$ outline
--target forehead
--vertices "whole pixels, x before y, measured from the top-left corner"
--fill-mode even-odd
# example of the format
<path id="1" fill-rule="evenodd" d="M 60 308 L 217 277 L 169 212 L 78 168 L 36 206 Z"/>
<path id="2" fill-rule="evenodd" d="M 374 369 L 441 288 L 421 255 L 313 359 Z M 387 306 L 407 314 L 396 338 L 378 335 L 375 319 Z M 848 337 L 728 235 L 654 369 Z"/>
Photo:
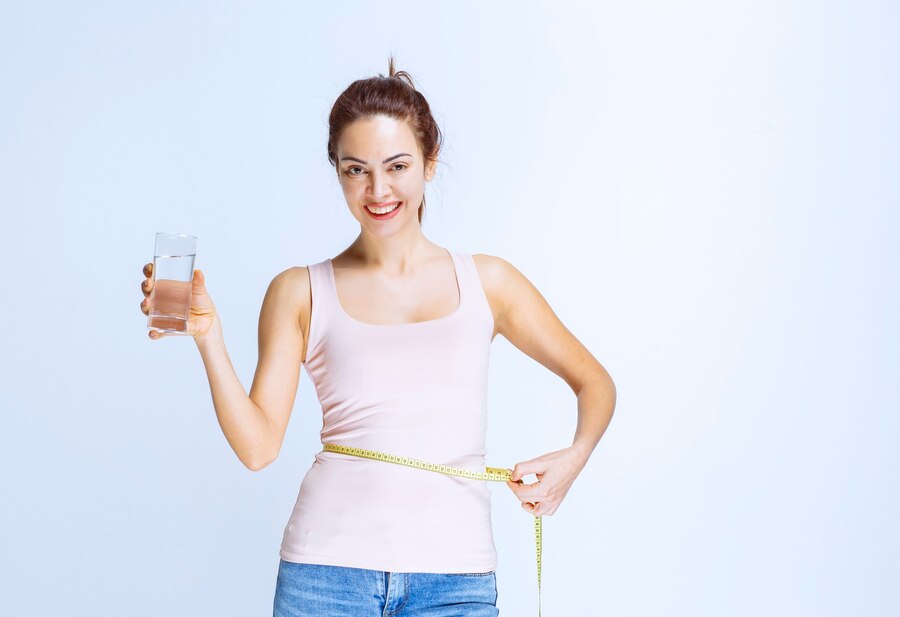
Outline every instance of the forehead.
<path id="1" fill-rule="evenodd" d="M 380 115 L 357 120 L 346 126 L 338 141 L 337 148 L 339 157 L 345 155 L 353 156 L 368 160 L 379 160 L 400 152 L 418 153 L 418 145 L 414 135 L 407 122 Z"/>

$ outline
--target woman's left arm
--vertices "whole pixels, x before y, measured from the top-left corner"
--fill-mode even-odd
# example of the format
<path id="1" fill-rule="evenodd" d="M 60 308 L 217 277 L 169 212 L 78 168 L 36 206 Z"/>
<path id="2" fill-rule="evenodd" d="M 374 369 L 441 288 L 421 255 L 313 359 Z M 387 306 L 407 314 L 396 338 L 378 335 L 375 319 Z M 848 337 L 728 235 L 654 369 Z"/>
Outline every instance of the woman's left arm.
<path id="1" fill-rule="evenodd" d="M 500 257 L 480 254 L 474 256 L 494 316 L 495 334 L 501 334 L 517 348 L 562 378 L 576 394 L 578 415 L 576 432 L 571 446 L 516 464 L 512 470 L 512 481 L 506 483 L 522 502 L 522 507 L 535 516 L 552 515 L 558 508 L 610 423 L 616 402 L 616 388 L 608 372 L 558 318 L 546 300 L 529 280 L 511 264 Z M 520 478 L 533 472 L 539 481 L 526 485 Z"/>

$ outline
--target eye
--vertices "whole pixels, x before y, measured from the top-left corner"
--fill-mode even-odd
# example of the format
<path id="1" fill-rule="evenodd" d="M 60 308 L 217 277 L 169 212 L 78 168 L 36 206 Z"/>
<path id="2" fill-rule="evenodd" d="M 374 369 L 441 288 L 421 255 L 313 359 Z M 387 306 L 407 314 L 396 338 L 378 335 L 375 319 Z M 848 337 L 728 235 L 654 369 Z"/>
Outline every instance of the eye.
<path id="1" fill-rule="evenodd" d="M 398 163 L 392 166 L 396 168 L 398 166 L 399 166 L 401 170 L 406 168 L 407 166 L 406 164 L 402 163 Z"/>
<path id="2" fill-rule="evenodd" d="M 356 176 L 361 175 L 358 173 L 352 173 L 354 169 L 355 170 L 362 170 L 362 168 L 358 166 L 353 166 L 348 168 L 347 168 L 344 173 L 349 176 Z"/>

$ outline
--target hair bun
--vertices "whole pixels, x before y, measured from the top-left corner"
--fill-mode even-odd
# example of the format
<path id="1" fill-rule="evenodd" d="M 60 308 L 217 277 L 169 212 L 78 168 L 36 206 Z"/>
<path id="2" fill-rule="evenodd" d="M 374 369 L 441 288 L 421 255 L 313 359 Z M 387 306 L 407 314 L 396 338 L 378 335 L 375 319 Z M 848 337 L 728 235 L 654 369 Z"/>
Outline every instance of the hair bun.
<path id="1" fill-rule="evenodd" d="M 389 78 L 396 78 L 405 82 L 414 89 L 416 89 L 412 76 L 404 70 L 396 70 L 393 53 L 390 55 L 389 62 Z"/>

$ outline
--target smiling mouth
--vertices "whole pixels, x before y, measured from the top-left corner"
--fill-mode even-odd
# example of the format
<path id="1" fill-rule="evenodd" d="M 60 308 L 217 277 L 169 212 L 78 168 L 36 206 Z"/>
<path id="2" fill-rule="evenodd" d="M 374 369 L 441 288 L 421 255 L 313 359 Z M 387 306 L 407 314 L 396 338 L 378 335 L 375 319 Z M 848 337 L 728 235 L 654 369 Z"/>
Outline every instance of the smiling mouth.
<path id="1" fill-rule="evenodd" d="M 380 205 L 370 204 L 365 205 L 365 208 L 371 213 L 377 215 L 383 215 L 392 212 L 401 206 L 401 202 L 397 201 L 393 202 L 386 202 Z"/>

